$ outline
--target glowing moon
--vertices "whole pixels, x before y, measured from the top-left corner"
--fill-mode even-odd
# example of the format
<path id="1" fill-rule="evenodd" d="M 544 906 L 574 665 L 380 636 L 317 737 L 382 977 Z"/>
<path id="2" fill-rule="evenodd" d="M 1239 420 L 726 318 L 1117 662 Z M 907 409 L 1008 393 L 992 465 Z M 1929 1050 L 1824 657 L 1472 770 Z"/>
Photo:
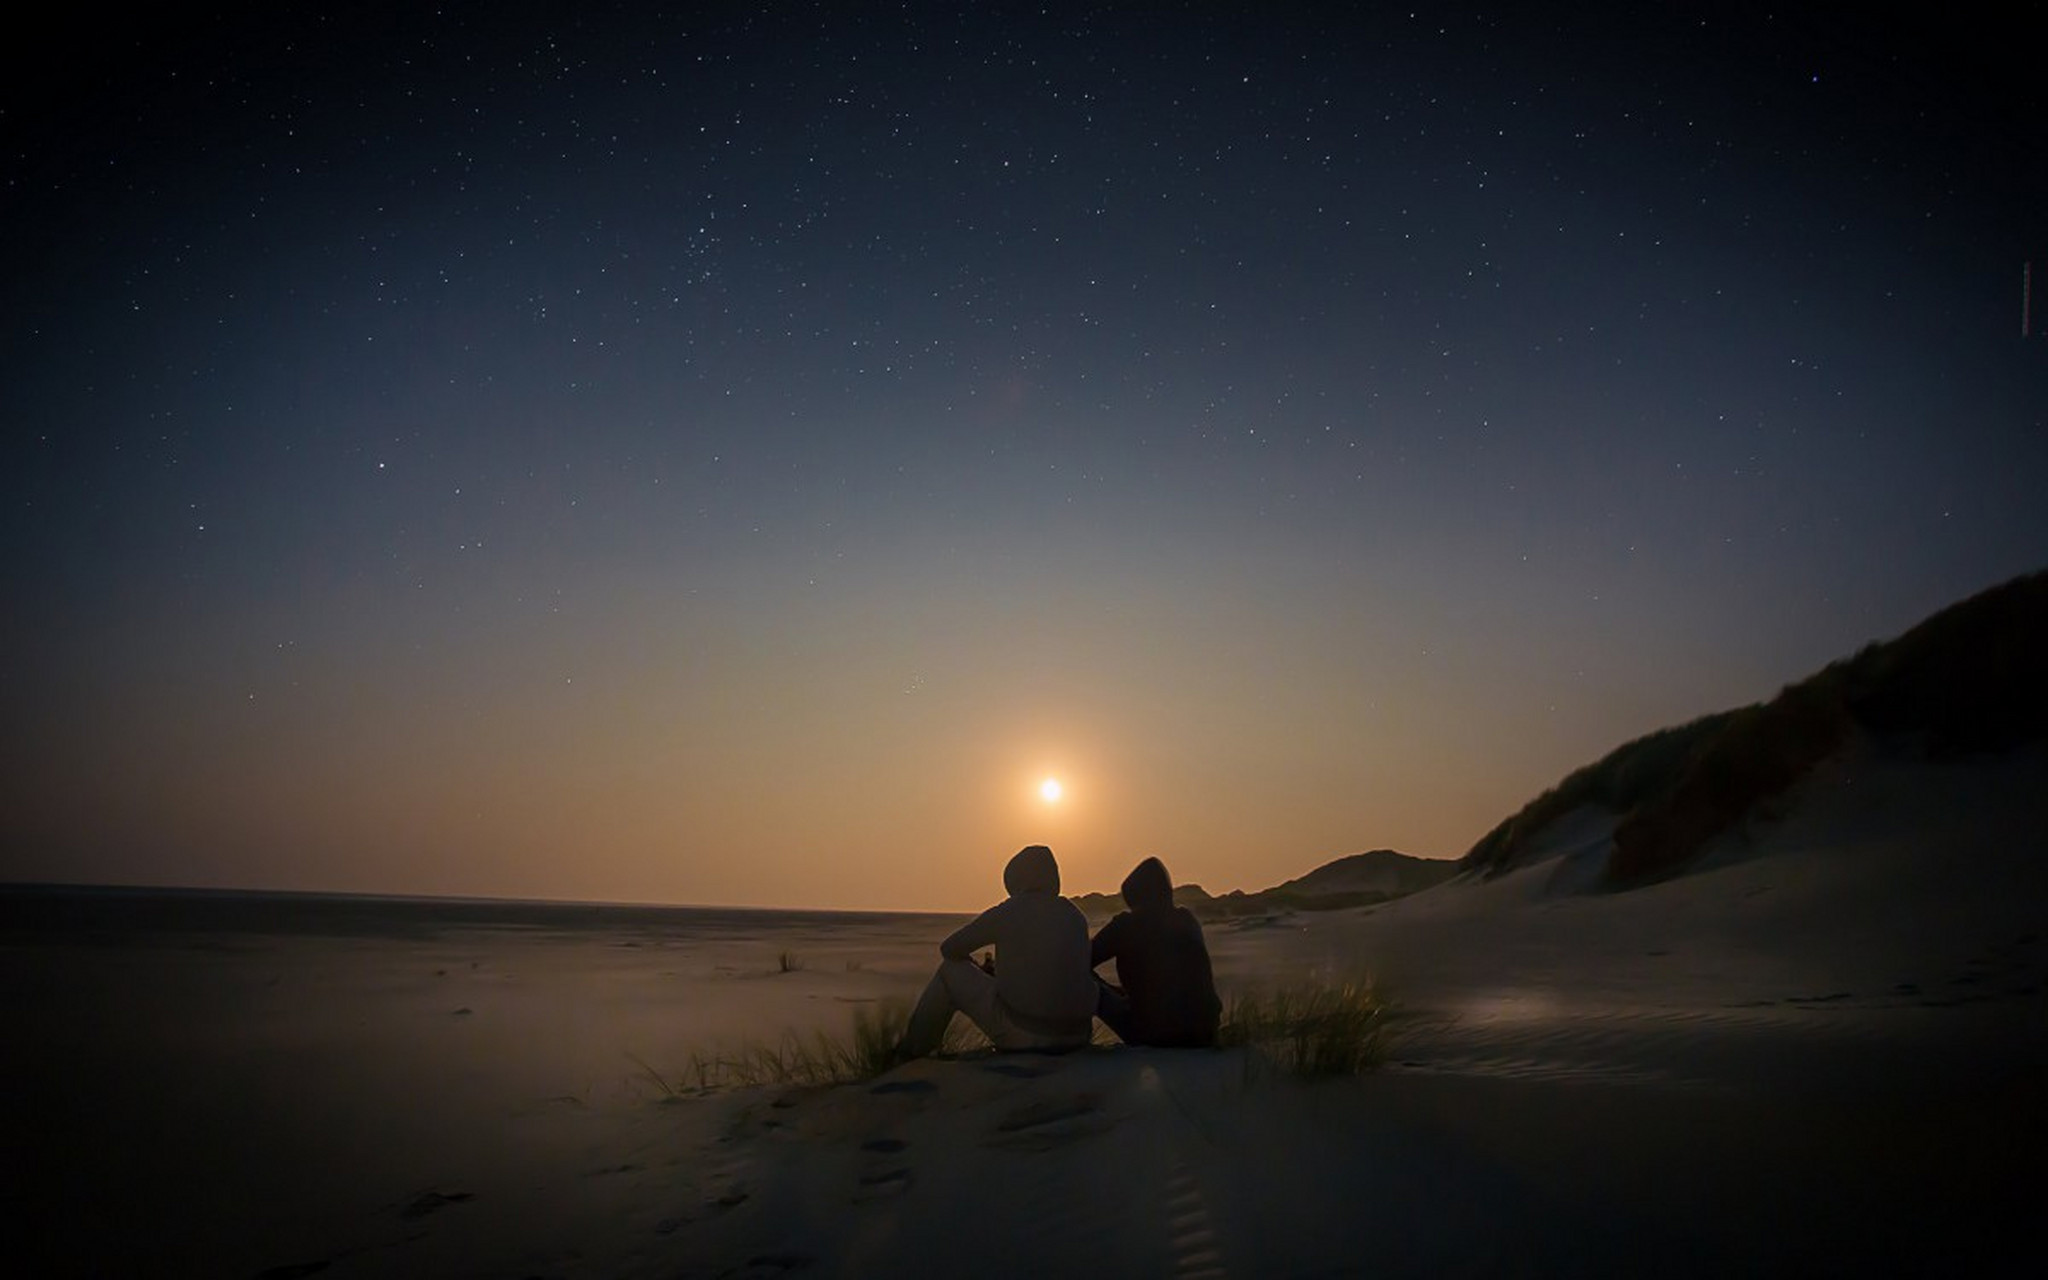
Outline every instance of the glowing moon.
<path id="1" fill-rule="evenodd" d="M 1055 778 L 1048 777 L 1039 785 L 1039 792 L 1043 800 L 1049 804 L 1056 803 L 1061 799 L 1063 792 L 1062 784 Z"/>

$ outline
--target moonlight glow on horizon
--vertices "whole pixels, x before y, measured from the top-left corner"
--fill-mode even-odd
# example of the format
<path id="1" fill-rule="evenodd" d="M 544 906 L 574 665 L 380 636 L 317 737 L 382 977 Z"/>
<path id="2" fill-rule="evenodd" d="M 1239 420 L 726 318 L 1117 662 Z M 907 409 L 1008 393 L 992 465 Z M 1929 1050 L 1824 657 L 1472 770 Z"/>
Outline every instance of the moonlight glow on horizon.
<path id="1" fill-rule="evenodd" d="M 1825 6 L 1520 5 L 1116 5 L 614 5 L 576 26 L 545 5 L 435 6 L 369 0 L 335 12 L 230 3 L 202 18 L 148 5 L 112 39 L 81 9 L 0 53 L 0 543 L 12 626 L 0 627 L 0 699 L 17 755 L 0 774 L 0 882 L 172 886 L 829 910 L 981 911 L 1011 850 L 1044 838 L 1074 891 L 1111 891 L 1146 851 L 1218 892 L 1280 885 L 1354 849 L 1456 859 L 1546 788 L 1632 739 L 1754 701 L 2048 559 L 2048 341 L 2021 264 L 2048 262 L 2037 7 Z"/>

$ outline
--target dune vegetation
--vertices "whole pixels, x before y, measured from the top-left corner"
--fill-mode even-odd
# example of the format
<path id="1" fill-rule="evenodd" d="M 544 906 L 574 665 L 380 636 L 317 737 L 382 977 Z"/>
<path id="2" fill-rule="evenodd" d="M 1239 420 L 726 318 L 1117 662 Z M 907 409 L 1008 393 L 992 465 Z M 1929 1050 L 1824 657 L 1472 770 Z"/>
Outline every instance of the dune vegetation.
<path id="1" fill-rule="evenodd" d="M 1370 982 L 1303 982 L 1266 990 L 1253 990 L 1233 995 L 1225 1014 L 1218 1041 L 1226 1048 L 1243 1048 L 1251 1056 L 1292 1075 L 1311 1078 L 1362 1074 L 1379 1066 L 1384 1057 L 1387 1005 Z"/>
<path id="2" fill-rule="evenodd" d="M 1245 1050 L 1249 1059 L 1304 1078 L 1360 1074 L 1378 1066 L 1383 1057 L 1386 1005 L 1369 982 L 1305 982 L 1236 994 L 1228 1004 L 1218 1038 L 1221 1048 Z M 664 1102 L 734 1088 L 774 1085 L 795 1086 L 850 1084 L 875 1079 L 902 1062 L 895 1051 L 909 1018 L 910 1006 L 903 1000 L 884 1000 L 855 1010 L 848 1030 L 839 1036 L 822 1030 L 807 1036 L 790 1033 L 773 1042 L 748 1044 L 734 1050 L 693 1053 L 675 1074 L 667 1076 L 637 1056 L 627 1055 Z M 993 1052 L 989 1042 L 967 1018 L 953 1020 L 936 1057 L 948 1058 Z M 1110 1050 L 1120 1042 L 1098 1022 L 1093 1047 Z"/>
<path id="3" fill-rule="evenodd" d="M 665 1098 L 692 1096 L 726 1088 L 765 1085 L 824 1085 L 856 1082 L 877 1077 L 896 1062 L 895 1049 L 909 1020 L 910 1005 L 902 1000 L 889 1000 L 854 1009 L 849 1030 L 842 1036 L 820 1031 L 806 1037 L 791 1032 L 772 1042 L 743 1045 L 737 1049 L 694 1053 L 672 1079 L 643 1061 L 632 1059 Z M 956 1019 L 941 1052 L 962 1053 L 987 1043 L 966 1019 Z"/>
<path id="4" fill-rule="evenodd" d="M 1646 735 L 1575 772 L 1490 831 L 1462 859 L 1463 870 L 1493 876 L 1517 866 L 1538 833 L 1556 819 L 1583 805 L 1600 806 L 1620 817 L 1604 877 L 1609 888 L 1630 887 L 1681 871 L 1710 841 L 1804 777 L 1858 733 L 1921 750 L 1936 758 L 2009 749 L 2048 734 L 2048 571 L 2015 579 L 1941 611 L 1892 641 L 1874 644 L 1759 703 Z"/>

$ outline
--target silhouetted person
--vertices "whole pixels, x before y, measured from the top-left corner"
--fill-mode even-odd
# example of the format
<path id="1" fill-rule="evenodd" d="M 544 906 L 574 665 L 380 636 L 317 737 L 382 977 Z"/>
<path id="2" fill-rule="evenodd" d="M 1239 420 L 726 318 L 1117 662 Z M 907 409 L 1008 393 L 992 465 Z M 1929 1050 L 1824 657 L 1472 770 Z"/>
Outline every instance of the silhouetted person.
<path id="1" fill-rule="evenodd" d="M 897 1052 L 900 1057 L 919 1057 L 937 1050 L 954 1012 L 964 1012 L 999 1050 L 1063 1050 L 1088 1044 L 1098 997 L 1090 963 L 1087 922 L 1077 907 L 1060 895 L 1059 868 L 1049 848 L 1034 844 L 1023 849 L 1006 864 L 1003 881 L 1010 895 L 941 942 L 942 962 L 914 1008 Z M 984 945 L 994 947 L 993 973 L 973 962 L 973 952 Z"/>
<path id="2" fill-rule="evenodd" d="M 1120 989 L 1099 981 L 1098 1015 L 1125 1043 L 1165 1047 L 1208 1047 L 1216 1043 L 1221 1007 L 1201 926 L 1190 910 L 1173 904 L 1171 879 L 1161 860 L 1149 856 L 1128 875 L 1120 890 L 1129 909 L 1113 917 L 1094 937 L 1091 949 L 1092 966 L 1114 959 Z"/>

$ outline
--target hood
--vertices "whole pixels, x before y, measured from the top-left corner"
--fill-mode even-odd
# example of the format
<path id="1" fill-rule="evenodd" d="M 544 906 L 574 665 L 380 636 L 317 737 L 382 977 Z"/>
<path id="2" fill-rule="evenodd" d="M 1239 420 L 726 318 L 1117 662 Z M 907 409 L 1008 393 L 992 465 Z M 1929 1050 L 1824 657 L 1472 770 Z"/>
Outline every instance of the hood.
<path id="1" fill-rule="evenodd" d="M 1004 885 L 1011 896 L 1027 892 L 1043 892 L 1058 893 L 1060 885 L 1058 865 L 1050 849 L 1042 845 L 1033 845 L 1021 849 L 1007 864 L 1004 873 Z"/>
<path id="2" fill-rule="evenodd" d="M 1148 857 L 1139 863 L 1121 884 L 1121 894 L 1126 904 L 1133 910 L 1149 907 L 1172 906 L 1172 884 L 1168 871 L 1157 857 Z"/>

